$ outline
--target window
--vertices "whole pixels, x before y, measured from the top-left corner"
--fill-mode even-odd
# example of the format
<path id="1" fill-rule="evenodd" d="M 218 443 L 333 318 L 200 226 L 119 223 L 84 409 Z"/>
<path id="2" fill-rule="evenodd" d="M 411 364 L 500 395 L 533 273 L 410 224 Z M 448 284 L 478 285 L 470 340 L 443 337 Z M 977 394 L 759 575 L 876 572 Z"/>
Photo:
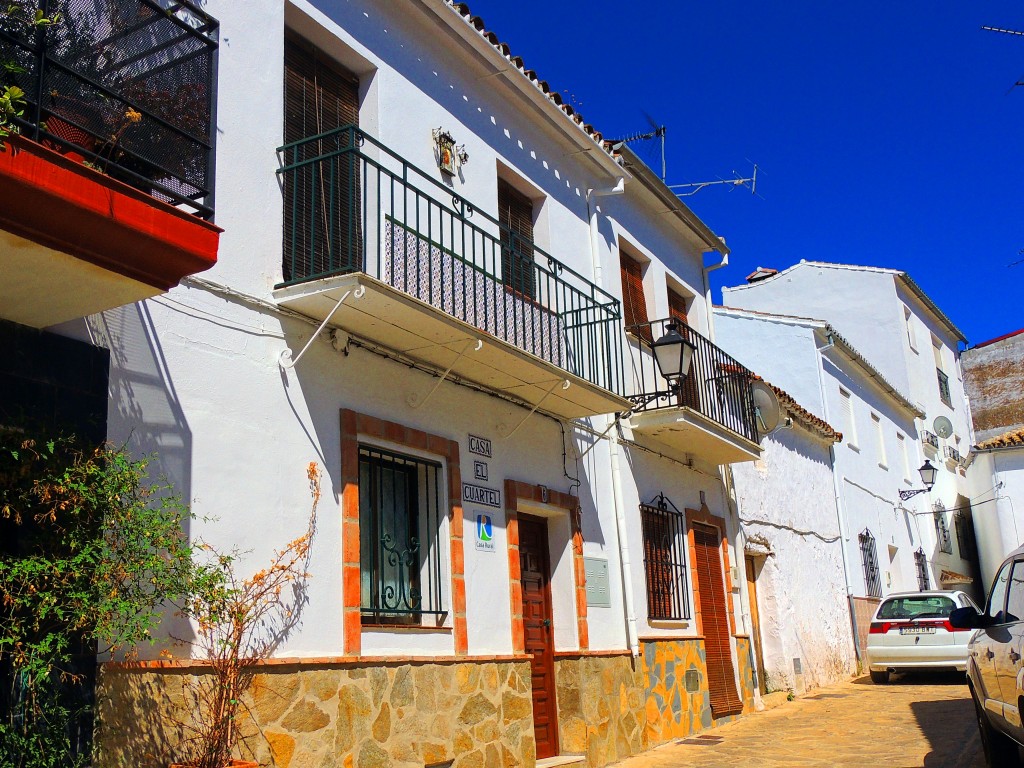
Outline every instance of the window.
<path id="1" fill-rule="evenodd" d="M 641 503 L 640 508 L 643 536 L 644 558 L 648 599 L 648 619 L 677 620 L 690 618 L 686 579 L 686 566 L 684 558 L 684 516 L 662 495 L 651 505 Z"/>
<path id="2" fill-rule="evenodd" d="M 311 162 L 288 173 L 284 188 L 284 245 L 283 278 L 287 281 L 361 268 L 360 210 L 357 157 L 349 153 L 340 153 L 333 162 L 334 190 L 348 190 L 356 194 L 324 194 L 319 162 Z M 345 126 L 358 124 L 359 83 L 356 77 L 306 41 L 290 36 L 285 39 L 284 140 L 286 144 L 321 135 Z M 343 132 L 301 145 L 282 158 L 287 165 L 302 163 L 348 146 L 349 137 Z M 348 246 L 342 253 L 331 247 L 338 242 Z"/>
<path id="3" fill-rule="evenodd" d="M 903 309 L 907 335 L 909 346 L 915 352 L 917 352 L 917 344 L 915 331 L 914 329 L 913 316 L 910 309 L 904 305 Z"/>
<path id="4" fill-rule="evenodd" d="M 857 436 L 856 425 L 851 394 L 840 387 L 840 406 L 844 428 L 843 431 L 847 439 L 847 444 L 853 448 L 857 448 Z"/>
<path id="5" fill-rule="evenodd" d="M 631 257 L 620 249 L 620 272 L 622 287 L 624 322 L 627 330 L 648 341 L 652 341 L 652 333 L 649 322 L 643 284 L 643 266 L 640 261 Z"/>
<path id="6" fill-rule="evenodd" d="M 920 591 L 926 591 L 930 588 L 927 559 L 923 549 L 918 549 L 914 554 L 915 563 L 918 585 Z"/>
<path id="7" fill-rule="evenodd" d="M 670 288 L 667 293 L 668 301 L 669 317 L 678 321 L 685 325 L 689 325 L 687 311 L 687 299 Z"/>
<path id="8" fill-rule="evenodd" d="M 937 378 L 940 400 L 947 406 L 952 407 L 951 396 L 948 377 L 941 369 L 937 369 Z"/>
<path id="9" fill-rule="evenodd" d="M 905 436 L 901 433 L 897 433 L 897 439 L 900 453 L 902 457 L 902 461 L 904 472 L 904 478 L 909 481 L 912 481 L 911 467 L 909 453 Z"/>
<path id="10" fill-rule="evenodd" d="M 1003 613 L 1005 606 L 1005 600 L 1010 571 L 1012 563 L 1006 563 L 1001 569 L 996 578 L 993 584 L 985 614 L 1001 620 L 1002 618 L 999 614 Z"/>
<path id="11" fill-rule="evenodd" d="M 973 521 L 970 513 L 963 510 L 958 510 L 954 516 L 954 524 L 957 538 L 959 554 L 962 559 L 973 562 L 976 558 L 977 547 L 974 535 Z"/>
<path id="12" fill-rule="evenodd" d="M 952 554 L 952 545 L 947 523 L 945 508 L 941 502 L 936 502 L 933 508 L 933 515 L 937 541 L 941 552 Z"/>
<path id="13" fill-rule="evenodd" d="M 860 546 L 867 596 L 874 597 L 882 597 L 881 584 L 875 539 L 869 529 L 865 529 L 858 537 Z"/>
<path id="14" fill-rule="evenodd" d="M 502 179 L 498 179 L 498 205 L 502 254 L 502 278 L 505 285 L 515 292 L 531 299 L 536 297 L 536 279 L 534 263 L 534 254 L 533 201 Z"/>
<path id="15" fill-rule="evenodd" d="M 361 592 L 361 608 L 364 624 L 419 624 L 425 616 L 442 617 L 445 613 L 442 606 L 442 570 L 440 536 L 440 511 L 443 501 L 442 465 L 367 446 L 359 446 L 359 489 Z"/>
<path id="16" fill-rule="evenodd" d="M 871 417 L 876 433 L 878 452 L 878 462 L 881 467 L 886 468 L 888 466 L 883 427 L 879 416 L 872 412 Z"/>
<path id="17" fill-rule="evenodd" d="M 1012 576 L 1009 583 L 1005 618 L 1006 622 L 1021 621 L 1024 617 L 1024 562 L 1018 561 L 1013 564 Z"/>
<path id="18" fill-rule="evenodd" d="M 939 394 L 941 401 L 947 406 L 952 407 L 948 376 L 944 373 L 944 367 L 942 357 L 942 346 L 940 341 L 933 334 L 932 339 L 933 352 L 935 363 Z"/>

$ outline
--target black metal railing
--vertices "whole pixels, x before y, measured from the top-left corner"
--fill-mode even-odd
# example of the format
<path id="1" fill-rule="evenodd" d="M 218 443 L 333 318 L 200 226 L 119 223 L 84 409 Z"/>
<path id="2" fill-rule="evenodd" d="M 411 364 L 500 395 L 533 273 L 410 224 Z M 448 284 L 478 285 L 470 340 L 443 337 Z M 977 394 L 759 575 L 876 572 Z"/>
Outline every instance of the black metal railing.
<path id="1" fill-rule="evenodd" d="M 454 317 L 616 394 L 624 392 L 619 301 L 486 213 L 355 126 L 348 126 L 280 147 L 285 205 L 283 286 L 356 271 L 366 273 Z M 516 265 L 513 274 L 504 274 L 503 263 Z"/>
<path id="2" fill-rule="evenodd" d="M 858 535 L 859 546 L 861 553 L 867 597 L 881 597 L 882 593 L 880 570 L 877 557 L 876 540 L 868 528 Z"/>
<path id="3" fill-rule="evenodd" d="M 664 319 L 631 326 L 626 329 L 631 335 L 631 371 L 633 392 L 629 397 L 636 411 L 684 407 L 691 408 L 746 439 L 757 442 L 759 437 L 756 425 L 752 387 L 754 374 L 734 358 L 686 324 L 674 319 Z M 654 357 L 652 342 L 663 336 L 669 323 L 675 324 L 677 331 L 694 345 L 689 373 L 682 383 L 673 387 L 662 377 Z"/>
<path id="4" fill-rule="evenodd" d="M 25 92 L 25 110 L 13 121 L 23 135 L 84 162 L 114 178 L 206 219 L 213 215 L 214 139 L 218 22 L 187 0 L 21 0 L 19 13 L 0 18 L 0 46 L 3 58 L 15 66 L 0 73 L 4 84 L 18 86 Z M 24 14 L 33 14 L 36 7 L 55 23 L 40 26 L 24 23 Z"/>

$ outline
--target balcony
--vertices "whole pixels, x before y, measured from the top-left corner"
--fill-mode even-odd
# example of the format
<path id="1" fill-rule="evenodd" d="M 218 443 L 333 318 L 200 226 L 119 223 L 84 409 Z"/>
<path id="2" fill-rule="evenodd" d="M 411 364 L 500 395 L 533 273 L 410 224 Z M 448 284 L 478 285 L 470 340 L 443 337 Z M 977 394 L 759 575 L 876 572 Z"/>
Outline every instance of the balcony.
<path id="1" fill-rule="evenodd" d="M 38 29 L 7 20 L 0 27 L 3 56 L 16 66 L 2 75 L 4 84 L 19 87 L 25 94 L 22 114 L 12 121 L 20 135 L 9 139 L 7 151 L 0 153 L 0 274 L 0 317 L 40 328 L 156 295 L 177 284 L 182 277 L 209 268 L 215 263 L 220 230 L 207 220 L 213 216 L 213 127 L 217 22 L 185 0 L 95 0 L 87 4 L 50 0 L 39 5 L 48 15 L 59 14 L 57 23 Z"/>
<path id="2" fill-rule="evenodd" d="M 455 376 L 497 390 L 566 419 L 626 410 L 630 405 L 623 395 L 620 312 L 618 301 L 539 248 L 357 128 L 349 126 L 280 148 L 285 199 L 284 282 L 273 291 L 277 303 L 321 321 L 329 320 L 337 327 Z"/>
<path id="3" fill-rule="evenodd" d="M 690 454 L 713 464 L 725 464 L 756 460 L 760 455 L 759 436 L 756 424 L 752 389 L 753 373 L 692 328 L 676 320 L 663 319 L 627 328 L 631 338 L 629 343 L 632 385 L 630 425 L 635 433 L 649 436 L 671 448 Z M 652 351 L 652 342 L 665 334 L 668 322 L 674 322 L 679 333 L 694 345 L 689 373 L 681 386 L 673 389 L 660 373 Z"/>

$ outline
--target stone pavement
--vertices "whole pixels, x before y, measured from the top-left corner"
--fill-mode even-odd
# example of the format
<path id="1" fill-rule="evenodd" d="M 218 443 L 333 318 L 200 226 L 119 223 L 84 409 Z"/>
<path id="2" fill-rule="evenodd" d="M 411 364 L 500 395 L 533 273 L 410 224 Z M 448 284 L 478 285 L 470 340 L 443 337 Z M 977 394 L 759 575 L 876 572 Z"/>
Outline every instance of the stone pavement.
<path id="1" fill-rule="evenodd" d="M 897 768 L 983 768 L 984 763 L 971 700 L 962 673 L 921 676 L 895 676 L 888 686 L 874 686 L 867 677 L 813 691 L 809 695 L 767 711 L 750 715 L 680 742 L 670 743 L 616 764 L 614 768 L 716 768 L 752 766 L 759 768 L 854 766 Z"/>

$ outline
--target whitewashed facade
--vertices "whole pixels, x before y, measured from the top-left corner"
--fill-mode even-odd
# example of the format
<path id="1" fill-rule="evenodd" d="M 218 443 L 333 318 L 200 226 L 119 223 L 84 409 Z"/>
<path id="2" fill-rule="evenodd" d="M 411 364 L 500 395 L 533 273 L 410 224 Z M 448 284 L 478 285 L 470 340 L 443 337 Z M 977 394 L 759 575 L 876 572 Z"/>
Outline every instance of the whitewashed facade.
<path id="1" fill-rule="evenodd" d="M 802 261 L 778 273 L 765 269 L 747 284 L 723 289 L 723 304 L 750 310 L 793 314 L 821 319 L 837 330 L 911 406 L 914 421 L 882 430 L 885 442 L 885 459 L 864 459 L 865 471 L 882 462 L 889 468 L 889 480 L 878 486 L 878 496 L 898 509 L 902 506 L 918 521 L 923 537 L 921 545 L 930 568 L 930 582 L 933 587 L 963 586 L 962 576 L 972 577 L 971 588 L 981 593 L 972 529 L 978 516 L 972 513 L 965 465 L 972 425 L 959 361 L 959 345 L 966 337 L 905 271 L 813 261 Z M 933 489 L 901 504 L 895 492 L 922 486 L 916 469 L 926 459 L 939 469 Z M 884 420 L 884 414 L 855 413 L 859 443 L 877 444 L 875 415 Z M 949 424 L 949 436 L 937 435 L 945 419 Z M 835 427 L 846 434 L 849 430 L 841 421 Z M 910 470 L 904 466 L 903 455 L 909 456 Z"/>
<path id="2" fill-rule="evenodd" d="M 436 0 L 390 3 L 208 2 L 203 9 L 220 20 L 216 128 L 216 224 L 222 229 L 215 267 L 153 297 L 47 327 L 47 333 L 110 352 L 106 437 L 148 454 L 193 508 L 190 534 L 241 556 L 254 571 L 303 529 L 309 503 L 305 472 L 310 461 L 322 467 L 323 495 L 297 622 L 280 639 L 248 702 L 257 727 L 243 753 L 280 765 L 387 758 L 397 764 L 526 765 L 558 755 L 581 755 L 594 768 L 749 710 L 753 705 L 750 622 L 735 501 L 721 467 L 761 455 L 748 398 L 749 372 L 710 343 L 707 269 L 728 252 L 721 240 L 625 149 L 615 153 L 464 8 Z M 105 757 L 111 764 L 175 746 L 141 732 L 135 715 L 142 689 L 177 696 L 181 671 L 202 668 L 178 645 L 168 662 L 144 647 L 141 665 L 106 665 L 101 683 Z M 653 368 L 652 330 L 623 329 L 623 253 L 641 267 L 641 305 L 631 304 L 629 325 L 685 315 L 687 337 L 698 345 L 685 403 Z M 190 628 L 172 620 L 168 635 L 187 635 Z"/>
<path id="3" fill-rule="evenodd" d="M 760 651 L 759 670 L 764 679 L 761 689 L 767 692 L 789 690 L 797 694 L 844 679 L 855 669 L 855 656 L 843 561 L 843 541 L 833 476 L 832 446 L 843 437 L 826 422 L 810 413 L 781 389 L 776 390 L 783 421 L 765 439 L 761 458 L 752 464 L 739 464 L 732 468 L 742 528 L 749 600 L 757 602 L 755 636 Z"/>

